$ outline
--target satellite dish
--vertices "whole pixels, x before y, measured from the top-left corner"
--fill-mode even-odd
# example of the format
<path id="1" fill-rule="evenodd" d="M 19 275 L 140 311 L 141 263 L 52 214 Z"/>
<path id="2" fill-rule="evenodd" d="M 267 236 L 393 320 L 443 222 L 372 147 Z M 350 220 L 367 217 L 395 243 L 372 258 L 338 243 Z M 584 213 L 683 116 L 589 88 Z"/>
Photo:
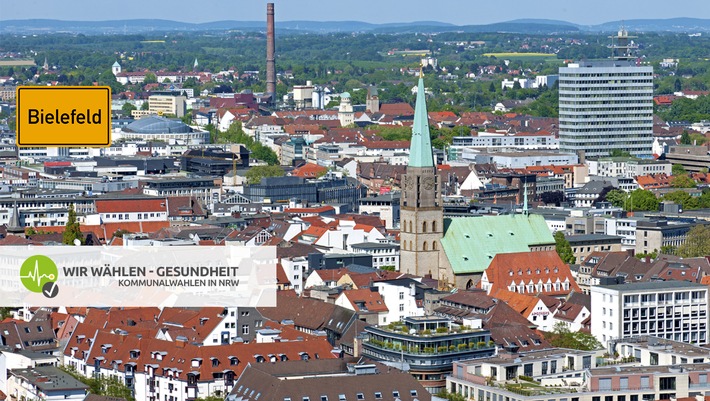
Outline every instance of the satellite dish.
<path id="1" fill-rule="evenodd" d="M 74 239 L 73 244 L 76 246 L 81 246 L 81 241 L 78 239 Z"/>

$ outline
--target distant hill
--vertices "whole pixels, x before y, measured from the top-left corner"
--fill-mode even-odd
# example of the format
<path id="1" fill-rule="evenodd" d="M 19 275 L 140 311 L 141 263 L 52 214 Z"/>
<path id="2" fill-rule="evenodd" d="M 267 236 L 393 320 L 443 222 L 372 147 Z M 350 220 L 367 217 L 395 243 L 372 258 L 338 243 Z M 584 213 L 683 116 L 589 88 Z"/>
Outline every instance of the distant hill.
<path id="1" fill-rule="evenodd" d="M 429 33 L 444 32 L 497 32 L 538 33 L 543 34 L 580 31 L 595 32 L 614 32 L 622 25 L 632 32 L 710 32 L 710 19 L 681 18 L 671 19 L 646 19 L 619 21 L 614 21 L 592 26 L 579 25 L 564 21 L 545 19 L 522 19 L 483 25 L 471 25 L 461 26 L 433 21 L 422 21 L 403 23 L 374 24 L 360 21 L 289 21 L 277 22 L 277 30 L 288 32 L 318 33 L 351 32 L 404 33 L 413 32 Z M 28 34 L 61 32 L 91 34 L 108 34 L 183 31 L 221 31 L 228 30 L 265 31 L 265 21 L 236 21 L 228 20 L 203 23 L 192 23 L 155 19 L 143 19 L 100 21 L 67 21 L 44 19 L 29 19 L 27 20 L 8 20 L 0 21 L 0 33 L 11 33 Z"/>
<path id="2" fill-rule="evenodd" d="M 623 21 L 613 21 L 591 27 L 594 31 L 616 31 L 623 25 L 629 32 L 685 32 L 689 33 L 700 32 L 710 32 L 710 19 L 684 18 L 672 18 L 670 19 L 643 19 Z"/>

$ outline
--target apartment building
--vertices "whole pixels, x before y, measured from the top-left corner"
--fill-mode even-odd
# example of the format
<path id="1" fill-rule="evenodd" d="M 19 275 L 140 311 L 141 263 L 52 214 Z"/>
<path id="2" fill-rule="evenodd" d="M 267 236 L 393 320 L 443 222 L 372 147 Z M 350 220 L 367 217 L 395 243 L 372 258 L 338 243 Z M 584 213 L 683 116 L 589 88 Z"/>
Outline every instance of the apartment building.
<path id="1" fill-rule="evenodd" d="M 549 401 L 643 401 L 679 399 L 688 397 L 703 401 L 710 386 L 707 381 L 710 364 L 706 363 L 689 364 L 681 366 L 637 366 L 630 364 L 598 367 L 594 352 L 583 353 L 564 349 L 552 349 L 538 352 L 504 355 L 473 361 L 455 362 L 453 374 L 447 378 L 447 391 L 462 395 L 468 399 L 500 401 L 534 401 L 543 399 Z M 553 361 L 557 370 L 552 374 Z"/>
<path id="2" fill-rule="evenodd" d="M 592 323 L 591 332 L 604 344 L 609 344 L 611 341 L 633 336 L 650 335 L 681 342 L 696 344 L 706 344 L 708 337 L 708 317 L 709 287 L 701 284 L 682 281 L 655 281 L 612 285 L 591 286 Z"/>

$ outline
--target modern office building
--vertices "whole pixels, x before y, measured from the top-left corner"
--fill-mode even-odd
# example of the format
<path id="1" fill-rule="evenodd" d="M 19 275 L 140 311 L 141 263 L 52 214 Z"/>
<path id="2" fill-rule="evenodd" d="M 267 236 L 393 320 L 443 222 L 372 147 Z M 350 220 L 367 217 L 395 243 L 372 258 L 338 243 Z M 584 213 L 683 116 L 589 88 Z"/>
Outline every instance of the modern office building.
<path id="1" fill-rule="evenodd" d="M 490 331 L 480 328 L 480 319 L 471 326 L 457 326 L 450 319 L 432 316 L 408 317 L 404 318 L 402 322 L 384 326 L 373 326 L 365 328 L 367 336 L 363 343 L 362 354 L 372 359 L 386 363 L 394 363 L 409 364 L 409 371 L 429 392 L 436 393 L 444 388 L 446 376 L 452 372 L 452 366 L 455 361 L 489 357 L 495 353 L 495 347 L 490 338 Z"/>
<path id="2" fill-rule="evenodd" d="M 611 151 L 615 149 L 628 152 L 633 156 L 650 157 L 652 153 L 653 135 L 653 66 L 638 66 L 630 54 L 629 35 L 622 28 L 612 45 L 612 59 L 599 61 L 582 61 L 559 68 L 559 121 L 560 151 L 576 153 L 583 151 L 586 157 L 608 156 Z"/>
<path id="3" fill-rule="evenodd" d="M 682 281 L 657 281 L 649 282 L 594 286 L 591 287 L 592 322 L 591 331 L 604 345 L 619 339 L 635 336 L 648 335 L 686 343 L 706 344 L 708 336 L 708 294 L 710 287 L 700 284 Z"/>

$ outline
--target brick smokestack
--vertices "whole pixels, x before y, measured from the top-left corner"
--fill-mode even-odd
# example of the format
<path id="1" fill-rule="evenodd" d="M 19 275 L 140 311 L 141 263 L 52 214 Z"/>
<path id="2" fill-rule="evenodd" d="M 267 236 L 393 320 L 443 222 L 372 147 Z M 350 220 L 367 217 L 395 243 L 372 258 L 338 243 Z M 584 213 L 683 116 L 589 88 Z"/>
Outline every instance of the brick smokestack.
<path id="1" fill-rule="evenodd" d="M 266 70 L 266 93 L 271 96 L 271 102 L 275 104 L 276 90 L 275 54 L 275 40 L 274 17 L 274 3 L 267 3 L 267 39 Z"/>

